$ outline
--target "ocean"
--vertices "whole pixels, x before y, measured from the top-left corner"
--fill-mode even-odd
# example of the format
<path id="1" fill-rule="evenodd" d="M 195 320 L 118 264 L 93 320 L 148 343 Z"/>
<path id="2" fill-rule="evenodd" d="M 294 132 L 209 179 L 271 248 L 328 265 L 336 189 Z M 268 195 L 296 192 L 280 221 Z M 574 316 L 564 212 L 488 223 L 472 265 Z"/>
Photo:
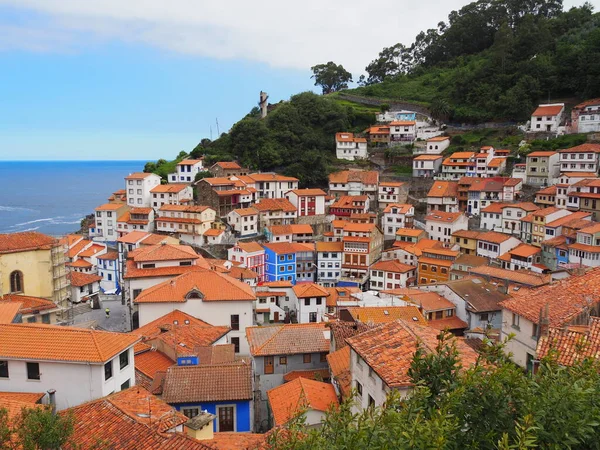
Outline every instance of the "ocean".
<path id="1" fill-rule="evenodd" d="M 24 231 L 36 231 L 55 236 L 59 236 L 79 230 L 80 221 L 85 216 L 94 212 L 95 207 L 105 203 L 112 192 L 125 188 L 124 177 L 130 173 L 143 170 L 145 162 L 141 161 L 0 161 L 0 233 L 8 233 Z"/>

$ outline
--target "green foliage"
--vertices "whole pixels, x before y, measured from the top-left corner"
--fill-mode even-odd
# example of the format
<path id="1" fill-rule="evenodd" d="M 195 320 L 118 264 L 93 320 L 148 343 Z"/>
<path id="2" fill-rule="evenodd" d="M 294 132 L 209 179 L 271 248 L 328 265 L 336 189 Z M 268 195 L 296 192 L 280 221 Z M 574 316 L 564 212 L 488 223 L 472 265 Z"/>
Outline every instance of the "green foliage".
<path id="1" fill-rule="evenodd" d="M 535 105 L 550 98 L 590 98 L 600 96 L 600 14 L 594 14 L 589 4 L 563 12 L 561 0 L 534 0 L 525 2 L 513 0 L 478 0 L 450 13 L 447 23 L 441 21 L 436 28 L 420 33 L 410 47 L 399 44 L 383 49 L 378 58 L 367 66 L 368 78 L 363 85 L 350 92 L 359 95 L 384 99 L 426 102 L 441 119 L 456 122 L 480 122 L 494 120 L 527 120 Z M 442 101 L 454 107 L 450 110 L 442 108 L 447 117 L 441 114 L 439 105 Z"/>
<path id="2" fill-rule="evenodd" d="M 195 182 L 205 178 L 209 178 L 213 176 L 211 172 L 207 170 L 203 171 L 201 171 L 196 174 L 194 180 Z"/>
<path id="3" fill-rule="evenodd" d="M 70 415 L 56 415 L 48 408 L 23 408 L 19 415 L 9 420 L 8 411 L 0 407 L 0 448 L 5 449 L 38 450 L 57 450 L 67 443 L 74 431 L 74 417 Z"/>
<path id="4" fill-rule="evenodd" d="M 338 65 L 330 61 L 325 64 L 321 64 L 310 67 L 313 74 L 311 77 L 315 79 L 315 86 L 321 86 L 323 94 L 327 94 L 348 88 L 348 83 L 352 81 L 352 74 L 346 71 L 342 65 Z"/>
<path id="5" fill-rule="evenodd" d="M 173 173 L 176 171 L 177 164 L 188 156 L 187 152 L 181 151 L 176 158 L 172 161 L 168 161 L 164 159 L 160 159 L 155 162 L 147 162 L 144 167 L 144 172 L 157 174 L 161 177 L 163 182 L 168 182 L 168 174 Z"/>
<path id="6" fill-rule="evenodd" d="M 454 344 L 443 333 L 438 344 L 429 354 L 421 347 L 415 354 L 410 371 L 414 388 L 407 397 L 401 398 L 398 391 L 391 391 L 383 407 L 355 412 L 353 399 L 346 400 L 336 409 L 329 411 L 321 428 L 307 428 L 302 414 L 285 428 L 272 434 L 269 440 L 269 448 L 290 450 L 311 449 L 351 450 L 356 449 L 475 449 L 524 450 L 533 448 L 586 450 L 600 448 L 597 437 L 600 424 L 600 366 L 587 360 L 572 367 L 560 367 L 550 358 L 543 361 L 535 374 L 527 373 L 510 361 L 504 354 L 505 342 L 496 345 L 484 340 L 483 349 L 475 365 L 461 369 Z"/>

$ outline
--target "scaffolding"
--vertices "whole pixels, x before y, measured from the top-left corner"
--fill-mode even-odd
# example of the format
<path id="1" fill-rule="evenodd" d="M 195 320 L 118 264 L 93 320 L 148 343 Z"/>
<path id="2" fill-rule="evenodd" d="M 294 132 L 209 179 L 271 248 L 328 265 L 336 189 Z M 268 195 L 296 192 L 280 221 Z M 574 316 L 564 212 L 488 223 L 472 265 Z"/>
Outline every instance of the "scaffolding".
<path id="1" fill-rule="evenodd" d="M 61 322 L 68 324 L 72 323 L 73 317 L 72 308 L 69 308 L 68 301 L 69 295 L 68 291 L 69 285 L 67 278 L 67 274 L 65 266 L 65 255 L 63 246 L 62 246 L 57 239 L 50 250 L 51 253 L 50 258 L 53 288 L 53 292 L 52 299 L 56 305 L 60 308 Z"/>

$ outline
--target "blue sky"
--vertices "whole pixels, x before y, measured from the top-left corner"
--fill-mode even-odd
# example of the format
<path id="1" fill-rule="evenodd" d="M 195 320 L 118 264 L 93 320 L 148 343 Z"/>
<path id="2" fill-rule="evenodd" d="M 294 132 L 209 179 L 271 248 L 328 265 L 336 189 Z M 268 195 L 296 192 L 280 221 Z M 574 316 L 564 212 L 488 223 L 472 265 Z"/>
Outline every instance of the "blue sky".
<path id="1" fill-rule="evenodd" d="M 191 150 L 203 137 L 217 136 L 216 119 L 222 133 L 256 105 L 260 90 L 268 91 L 271 103 L 288 98 L 292 94 L 313 88 L 309 66 L 330 60 L 341 63 L 357 76 L 382 47 L 399 42 L 410 43 L 419 31 L 446 19 L 449 12 L 466 4 L 467 0 L 424 0 L 420 2 L 405 0 L 381 0 L 380 8 L 399 13 L 381 15 L 379 27 L 365 27 L 364 2 L 360 0 L 308 0 L 293 4 L 272 0 L 261 0 L 259 5 L 238 0 L 213 3 L 184 0 L 0 0 L 0 160 L 46 159 L 151 159 L 174 157 L 180 150 Z M 568 7 L 582 2 L 564 1 Z"/>

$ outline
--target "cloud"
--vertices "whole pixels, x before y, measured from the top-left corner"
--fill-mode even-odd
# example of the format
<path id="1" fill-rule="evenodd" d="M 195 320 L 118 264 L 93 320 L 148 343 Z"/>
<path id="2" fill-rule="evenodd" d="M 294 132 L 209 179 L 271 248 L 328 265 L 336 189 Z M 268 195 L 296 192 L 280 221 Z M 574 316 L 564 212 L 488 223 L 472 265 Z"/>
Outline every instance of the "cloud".
<path id="1" fill-rule="evenodd" d="M 212 1 L 198 0 L 0 0 L 0 5 L 5 5 L 17 11 L 36 15 L 36 23 L 32 26 L 27 20 L 18 25 L 0 23 L 0 47 L 39 51 L 61 51 L 82 48 L 91 41 L 114 40 L 147 45 L 174 52 L 220 59 L 243 59 L 264 63 L 271 66 L 306 70 L 312 65 L 333 60 L 358 74 L 385 47 L 399 42 L 410 44 L 419 31 L 436 26 L 440 20 L 446 20 L 449 12 L 466 4 L 468 0 L 383 0 L 373 3 L 362 0 L 306 0 L 302 2 L 267 0 L 252 2 L 237 0 Z"/>

